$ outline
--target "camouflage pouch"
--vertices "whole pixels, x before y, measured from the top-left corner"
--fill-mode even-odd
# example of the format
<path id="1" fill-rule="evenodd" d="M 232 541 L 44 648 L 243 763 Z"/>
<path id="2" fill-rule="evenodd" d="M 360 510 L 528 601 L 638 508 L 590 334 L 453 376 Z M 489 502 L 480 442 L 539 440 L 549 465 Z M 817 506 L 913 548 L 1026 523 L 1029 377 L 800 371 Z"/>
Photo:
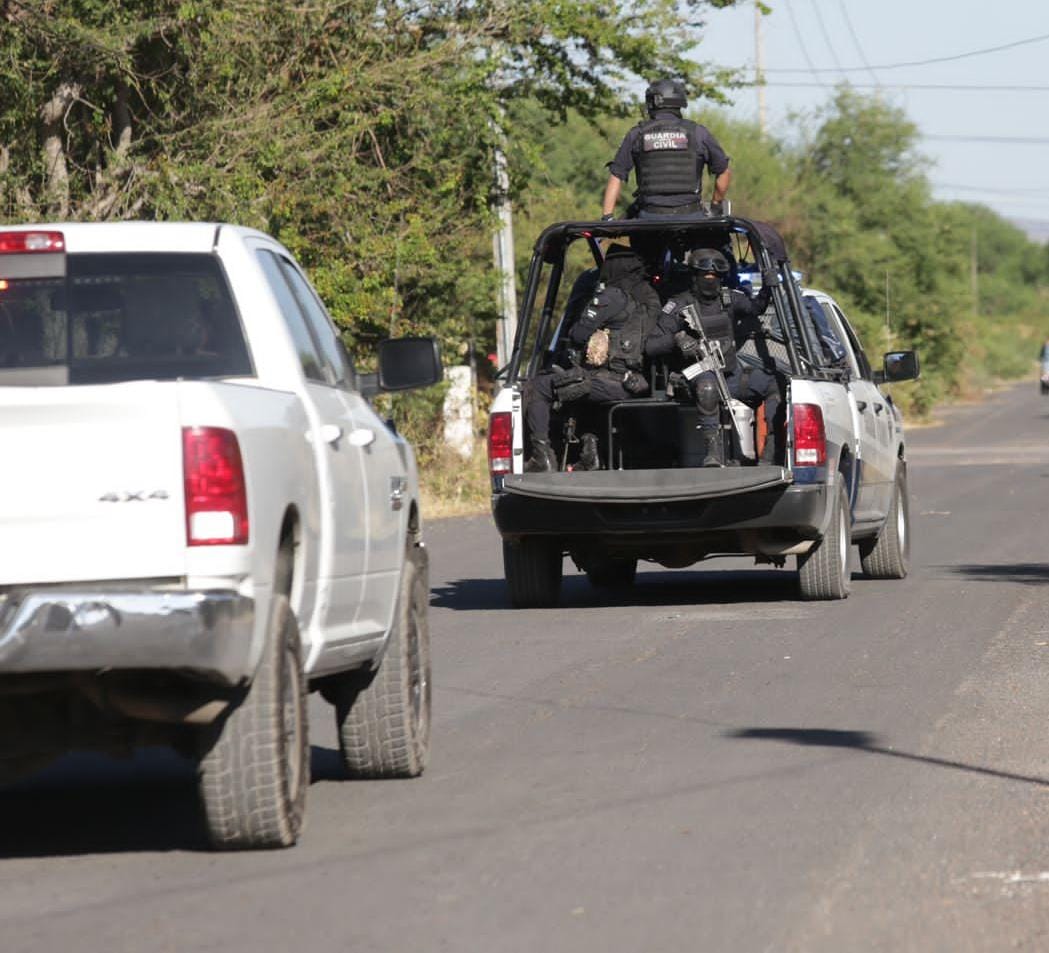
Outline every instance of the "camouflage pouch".
<path id="1" fill-rule="evenodd" d="M 586 349 L 585 360 L 586 364 L 593 367 L 602 367 L 608 365 L 610 345 L 610 331 L 603 328 L 594 332 L 588 340 Z"/>

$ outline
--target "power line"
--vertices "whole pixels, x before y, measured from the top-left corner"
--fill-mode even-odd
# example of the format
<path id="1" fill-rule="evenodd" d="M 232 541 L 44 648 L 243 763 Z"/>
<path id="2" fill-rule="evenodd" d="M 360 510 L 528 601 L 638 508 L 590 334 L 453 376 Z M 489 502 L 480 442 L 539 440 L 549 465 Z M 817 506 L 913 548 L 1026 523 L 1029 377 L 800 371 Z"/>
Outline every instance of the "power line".
<path id="1" fill-rule="evenodd" d="M 835 46 L 832 42 L 824 20 L 817 5 L 817 0 L 810 0 L 813 8 L 813 12 L 823 37 L 825 43 L 833 61 L 840 71 L 841 64 L 838 58 Z"/>
<path id="2" fill-rule="evenodd" d="M 794 13 L 793 7 L 790 0 L 786 0 L 786 8 L 799 46 L 805 60 L 808 65 L 808 69 L 814 76 L 823 70 L 816 70 L 810 57 L 801 32 L 798 26 Z M 805 70 L 798 70 L 798 72 L 805 72 Z"/>
<path id="3" fill-rule="evenodd" d="M 879 79 L 872 68 L 870 67 L 848 13 L 847 8 L 843 0 L 839 0 L 839 7 L 851 37 L 859 55 L 860 59 L 864 66 L 870 73 L 875 84 L 880 87 L 880 83 Z"/>
<path id="4" fill-rule="evenodd" d="M 847 86 L 856 89 L 916 90 L 933 90 L 966 92 L 979 91 L 1002 92 L 1049 92 L 1049 85 L 1011 85 L 957 84 L 913 83 L 887 84 L 855 83 L 847 80 Z M 827 88 L 825 83 L 801 81 L 777 81 L 767 82 L 761 84 L 771 88 Z M 757 84 L 751 81 L 744 81 L 741 86 L 752 86 Z"/>
<path id="5" fill-rule="evenodd" d="M 984 186 L 964 185 L 951 183 L 933 182 L 935 188 L 959 191 L 966 191 L 1007 195 L 1034 195 L 1049 194 L 1049 188 L 1004 189 Z"/>
<path id="6" fill-rule="evenodd" d="M 928 140 L 993 143 L 1016 144 L 1049 145 L 1049 138 L 1035 137 L 1008 137 L 982 136 L 923 134 L 919 133 L 920 138 Z"/>
<path id="7" fill-rule="evenodd" d="M 869 71 L 875 69 L 884 70 L 928 65 L 958 60 L 1006 50 L 1043 41 L 1049 39 L 1049 33 L 993 47 L 942 57 L 923 60 L 872 66 L 867 65 L 858 67 L 814 68 L 810 65 L 807 69 L 795 68 L 767 68 L 765 72 L 774 73 L 788 73 L 811 72 L 816 73 Z"/>

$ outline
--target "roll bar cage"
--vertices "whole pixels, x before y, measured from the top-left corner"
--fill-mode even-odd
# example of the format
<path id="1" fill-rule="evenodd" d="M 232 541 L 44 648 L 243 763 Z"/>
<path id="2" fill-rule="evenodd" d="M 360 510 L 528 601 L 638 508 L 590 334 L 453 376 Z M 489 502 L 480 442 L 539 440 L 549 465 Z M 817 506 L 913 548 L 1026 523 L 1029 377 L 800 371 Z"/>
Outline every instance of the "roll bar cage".
<path id="1" fill-rule="evenodd" d="M 688 249 L 698 247 L 723 247 L 739 235 L 746 239 L 759 275 L 771 269 L 779 273 L 780 281 L 773 289 L 772 299 L 781 325 L 792 372 L 799 376 L 831 376 L 821 365 L 819 346 L 808 321 L 804 320 L 805 310 L 785 246 L 777 232 L 768 224 L 734 216 L 714 217 L 690 215 L 666 220 L 576 221 L 556 223 L 546 228 L 536 240 L 518 316 L 518 321 L 511 359 L 498 376 L 509 382 L 517 380 L 521 369 L 522 348 L 532 319 L 543 266 L 550 265 L 552 269 L 538 319 L 537 340 L 543 339 L 552 319 L 564 270 L 565 252 L 572 243 L 585 239 L 597 266 L 603 261 L 602 242 L 634 237 L 662 239 L 667 249 L 682 258 Z M 531 375 L 539 358 L 538 353 L 533 355 L 528 370 Z"/>

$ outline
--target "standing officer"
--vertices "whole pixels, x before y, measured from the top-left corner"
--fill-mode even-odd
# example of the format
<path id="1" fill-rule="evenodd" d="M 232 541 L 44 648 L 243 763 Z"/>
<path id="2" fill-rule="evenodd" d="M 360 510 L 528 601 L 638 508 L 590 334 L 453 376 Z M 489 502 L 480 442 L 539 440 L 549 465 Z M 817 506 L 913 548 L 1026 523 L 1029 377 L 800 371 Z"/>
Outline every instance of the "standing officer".
<path id="1" fill-rule="evenodd" d="M 725 363 L 723 374 L 730 395 L 755 409 L 763 403 L 768 435 L 759 462 L 771 464 L 775 461 L 782 427 L 779 418 L 781 399 L 779 384 L 773 372 L 760 368 L 742 368 L 736 356 L 737 345 L 761 329 L 759 317 L 765 311 L 778 276 L 773 273 L 763 276 L 763 287 L 753 299 L 742 292 L 725 288 L 722 282 L 731 269 L 725 256 L 715 249 L 701 248 L 689 252 L 685 259 L 691 273 L 690 287 L 669 299 L 663 308 L 655 332 L 646 343 L 646 353 L 653 356 L 669 354 L 676 349 L 691 363 L 699 356 L 699 339 L 689 328 L 681 313 L 688 306 L 693 306 L 707 339 L 719 342 Z M 721 420 L 721 401 L 715 373 L 706 370 L 691 381 L 698 410 L 703 457 L 701 466 L 723 466 L 725 462 Z"/>
<path id="2" fill-rule="evenodd" d="M 624 183 L 628 180 L 631 169 L 635 170 L 637 185 L 634 202 L 628 210 L 627 217 L 646 218 L 665 215 L 688 214 L 702 211 L 702 174 L 704 165 L 714 178 L 712 209 L 718 215 L 731 181 L 728 157 L 712 134 L 703 126 L 682 118 L 681 111 L 687 104 L 684 86 L 677 81 L 666 79 L 653 82 L 646 91 L 646 108 L 650 117 L 628 131 L 614 158 L 608 165 L 610 172 L 603 198 L 602 218 L 612 219 Z"/>
<path id="3" fill-rule="evenodd" d="M 592 298 L 577 318 L 566 312 L 566 328 L 561 332 L 570 350 L 579 354 L 567 369 L 559 366 L 540 373 L 527 383 L 525 394 L 525 415 L 532 453 L 525 465 L 525 472 L 545 472 L 559 469 L 550 438 L 550 419 L 553 404 L 584 400 L 596 403 L 612 403 L 642 395 L 648 391 L 648 383 L 643 374 L 644 341 L 656 323 L 660 306 L 659 297 L 646 278 L 644 262 L 636 252 L 623 245 L 612 245 L 606 254 Z M 584 434 L 581 458 L 583 468 L 596 469 L 599 464 L 596 437 Z"/>

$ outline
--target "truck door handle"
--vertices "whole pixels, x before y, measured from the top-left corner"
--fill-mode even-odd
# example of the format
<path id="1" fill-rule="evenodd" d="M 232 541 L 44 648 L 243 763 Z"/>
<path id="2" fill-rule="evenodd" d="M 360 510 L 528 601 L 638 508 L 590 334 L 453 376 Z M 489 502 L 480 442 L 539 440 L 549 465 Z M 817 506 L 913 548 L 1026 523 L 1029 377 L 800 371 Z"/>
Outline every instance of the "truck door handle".
<path id="1" fill-rule="evenodd" d="M 399 476 L 390 477 L 390 485 L 391 489 L 390 493 L 391 509 L 397 511 L 402 510 L 405 495 L 407 490 L 407 477 Z"/>
<path id="2" fill-rule="evenodd" d="M 857 399 L 856 404 L 857 408 L 861 413 L 865 411 L 868 405 L 866 401 L 858 400 Z"/>
<path id="3" fill-rule="evenodd" d="M 885 406 L 881 403 L 875 403 L 874 406 L 876 414 L 880 414 L 883 410 Z"/>
<path id="4" fill-rule="evenodd" d="M 343 434 L 341 427 L 335 424 L 323 424 L 319 429 L 319 435 L 323 442 L 334 445 L 340 438 Z"/>
<path id="5" fill-rule="evenodd" d="M 359 447 L 365 447 L 371 444 L 375 440 L 376 436 L 374 431 L 368 428 L 356 428 L 348 435 L 348 441 L 352 446 Z"/>

